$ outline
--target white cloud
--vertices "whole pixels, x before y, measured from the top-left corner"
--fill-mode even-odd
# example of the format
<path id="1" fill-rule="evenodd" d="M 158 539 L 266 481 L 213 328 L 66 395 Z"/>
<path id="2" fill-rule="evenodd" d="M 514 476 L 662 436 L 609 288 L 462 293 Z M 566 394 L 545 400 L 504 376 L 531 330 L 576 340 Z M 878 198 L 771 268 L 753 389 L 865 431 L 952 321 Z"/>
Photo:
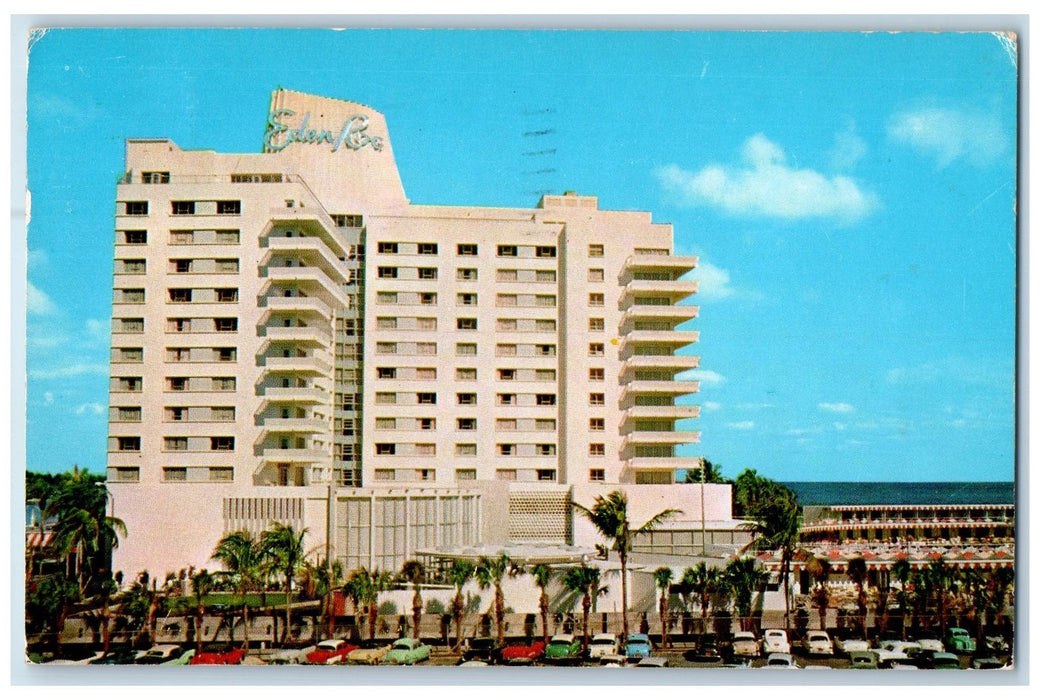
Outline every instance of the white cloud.
<path id="1" fill-rule="evenodd" d="M 110 366 L 106 363 L 76 363 L 56 368 L 45 370 L 31 370 L 27 373 L 30 379 L 43 380 L 66 378 L 88 374 L 108 375 Z"/>
<path id="2" fill-rule="evenodd" d="M 916 150 L 935 159 L 938 167 L 942 168 L 959 159 L 964 159 L 977 166 L 983 166 L 992 162 L 1007 149 L 1010 139 L 1004 132 L 996 115 L 973 111 L 933 107 L 900 112 L 893 116 L 888 125 L 888 133 L 893 139 L 908 144 Z"/>
<path id="3" fill-rule="evenodd" d="M 27 250 L 27 266 L 29 271 L 36 271 L 47 266 L 49 259 L 47 252 L 43 249 Z"/>
<path id="4" fill-rule="evenodd" d="M 730 286 L 730 276 L 727 271 L 708 262 L 699 261 L 694 274 L 698 282 L 697 297 L 707 299 L 722 299 L 733 296 L 736 292 L 734 288 Z"/>
<path id="5" fill-rule="evenodd" d="M 792 220 L 810 218 L 860 219 L 876 208 L 876 198 L 871 193 L 863 191 L 855 181 L 845 176 L 830 177 L 810 169 L 800 169 L 787 165 L 784 150 L 761 134 L 755 134 L 743 145 L 741 165 L 735 167 L 712 163 L 695 173 L 673 164 L 658 168 L 655 174 L 664 188 L 677 194 L 689 205 L 716 207 L 736 216 L 764 216 Z"/>
<path id="6" fill-rule="evenodd" d="M 678 378 L 684 381 L 688 380 L 699 381 L 708 384 L 719 384 L 726 381 L 724 376 L 711 370 L 706 370 L 698 369 L 696 370 L 689 370 L 682 373 Z"/>
<path id="7" fill-rule="evenodd" d="M 27 282 L 26 295 L 26 306 L 28 314 L 43 315 L 48 315 L 54 313 L 56 306 L 47 294 L 33 285 L 31 282 Z"/>
<path id="8" fill-rule="evenodd" d="M 853 406 L 847 403 L 830 403 L 825 402 L 817 404 L 819 409 L 836 413 L 852 413 L 855 409 Z"/>
<path id="9" fill-rule="evenodd" d="M 754 428 L 755 424 L 753 421 L 740 421 L 742 422 L 726 423 L 727 427 L 734 429 L 741 430 L 750 430 Z"/>
<path id="10" fill-rule="evenodd" d="M 798 436 L 818 434 L 823 433 L 823 428 L 816 426 L 818 427 L 806 428 L 797 428 L 788 430 L 783 434 L 790 436 Z"/>
<path id="11" fill-rule="evenodd" d="M 868 148 L 865 141 L 855 133 L 855 125 L 850 123 L 846 130 L 835 135 L 835 141 L 830 153 L 831 165 L 836 171 L 850 171 L 867 154 Z"/>
<path id="12" fill-rule="evenodd" d="M 85 323 L 86 331 L 89 337 L 93 340 L 102 342 L 106 344 L 110 343 L 111 330 L 111 326 L 108 320 L 87 319 Z"/>
<path id="13" fill-rule="evenodd" d="M 718 402 L 712 401 L 705 401 L 701 406 L 703 410 L 708 411 L 716 411 L 720 409 L 722 405 Z"/>
<path id="14" fill-rule="evenodd" d="M 75 410 L 76 415 L 82 415 L 88 412 L 88 411 L 96 415 L 101 415 L 104 411 L 104 407 L 95 402 L 80 404 Z"/>

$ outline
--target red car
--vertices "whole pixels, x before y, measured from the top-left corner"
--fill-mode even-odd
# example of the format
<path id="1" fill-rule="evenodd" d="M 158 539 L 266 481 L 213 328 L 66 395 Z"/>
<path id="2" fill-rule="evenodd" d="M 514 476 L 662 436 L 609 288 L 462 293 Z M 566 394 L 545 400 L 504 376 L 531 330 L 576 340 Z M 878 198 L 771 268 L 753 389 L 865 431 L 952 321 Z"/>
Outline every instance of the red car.
<path id="1" fill-rule="evenodd" d="M 542 656 L 545 646 L 544 641 L 539 641 L 529 645 L 511 645 L 503 648 L 501 654 L 502 663 L 530 663 Z"/>
<path id="2" fill-rule="evenodd" d="M 351 644 L 343 639 L 332 639 L 319 642 L 315 650 L 307 654 L 306 659 L 306 663 L 319 665 L 344 663 L 348 654 L 359 647 L 355 644 Z"/>
<path id="3" fill-rule="evenodd" d="M 190 665 L 236 665 L 241 663 L 246 653 L 244 649 L 238 648 L 223 653 L 206 652 L 198 653 L 191 658 Z"/>

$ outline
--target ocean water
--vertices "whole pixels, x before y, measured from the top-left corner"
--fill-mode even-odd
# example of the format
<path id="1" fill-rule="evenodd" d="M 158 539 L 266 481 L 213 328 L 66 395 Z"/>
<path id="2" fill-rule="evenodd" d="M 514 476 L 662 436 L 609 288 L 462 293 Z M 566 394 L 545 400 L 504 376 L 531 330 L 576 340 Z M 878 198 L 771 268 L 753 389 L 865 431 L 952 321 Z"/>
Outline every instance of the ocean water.
<path id="1" fill-rule="evenodd" d="M 800 506 L 829 505 L 956 505 L 972 504 L 989 505 L 1014 504 L 1015 492 L 1015 482 L 785 482 L 785 486 L 796 492 Z"/>

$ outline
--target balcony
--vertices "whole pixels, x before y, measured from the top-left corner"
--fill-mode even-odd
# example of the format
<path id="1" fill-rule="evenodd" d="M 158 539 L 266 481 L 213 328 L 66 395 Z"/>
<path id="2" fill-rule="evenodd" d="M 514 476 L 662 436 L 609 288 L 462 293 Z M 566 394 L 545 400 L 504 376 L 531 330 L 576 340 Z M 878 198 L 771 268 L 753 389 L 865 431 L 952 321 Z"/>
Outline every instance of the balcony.
<path id="1" fill-rule="evenodd" d="M 347 283 L 349 274 L 349 269 L 344 261 L 339 258 L 322 239 L 315 237 L 290 237 L 281 236 L 268 238 L 268 249 L 260 261 L 261 266 L 268 265 L 275 253 L 291 253 L 296 255 L 304 261 L 305 265 L 319 267 L 342 283 Z"/>
<path id="2" fill-rule="evenodd" d="M 310 356 L 306 357 L 266 357 L 263 367 L 267 372 L 291 372 L 296 374 L 329 375 L 332 371 L 331 364 L 317 357 Z"/>
<path id="3" fill-rule="evenodd" d="M 637 270 L 642 271 L 670 272 L 677 276 L 695 269 L 698 263 L 698 256 L 650 255 L 633 255 L 626 259 L 623 268 L 623 274 L 629 274 Z"/>
<path id="4" fill-rule="evenodd" d="M 293 284 L 314 286 L 322 291 L 337 303 L 344 307 L 350 307 L 348 296 L 336 282 L 319 267 L 308 266 L 300 267 L 267 267 L 267 279 L 271 282 L 284 282 Z"/>
<path id="5" fill-rule="evenodd" d="M 307 237 L 321 237 L 335 252 L 337 257 L 341 255 L 346 256 L 348 251 L 341 244 L 337 233 L 338 229 L 330 215 L 317 207 L 282 207 L 270 209 L 268 229 L 261 235 L 261 239 L 269 235 L 272 229 L 278 225 L 305 233 Z"/>
<path id="6" fill-rule="evenodd" d="M 290 297 L 269 295 L 263 301 L 265 311 L 259 323 L 264 324 L 272 312 L 312 313 L 318 315 L 325 321 L 331 323 L 332 315 L 331 307 L 320 299 L 315 297 L 297 296 Z"/>
<path id="7" fill-rule="evenodd" d="M 259 395 L 264 399 L 264 403 L 277 402 L 288 402 L 308 404 L 325 404 L 330 402 L 330 396 L 328 392 L 318 387 L 261 387 L 258 391 Z"/>
<path id="8" fill-rule="evenodd" d="M 674 471 L 680 469 L 687 470 L 698 469 L 700 466 L 700 457 L 672 457 L 637 457 L 629 458 L 626 462 L 628 468 L 635 470 L 646 471 L 650 470 L 665 471 Z"/>
<path id="9" fill-rule="evenodd" d="M 330 421 L 314 418 L 261 418 L 260 424 L 263 433 L 308 433 L 313 434 L 327 432 L 330 428 Z"/>
<path id="10" fill-rule="evenodd" d="M 646 394 L 676 396 L 695 393 L 699 393 L 699 381 L 685 380 L 633 380 L 623 385 L 621 397 L 622 403 L 637 394 Z"/>
<path id="11" fill-rule="evenodd" d="M 698 368 L 700 360 L 699 356 L 677 355 L 636 355 L 623 360 L 621 374 L 645 369 L 686 371 Z"/>
<path id="12" fill-rule="evenodd" d="M 270 463 L 313 463 L 331 461 L 331 455 L 324 451 L 306 448 L 286 448 L 264 447 L 259 450 L 262 461 Z"/>
<path id="13" fill-rule="evenodd" d="M 644 419 L 661 419 L 678 420 L 695 418 L 699 417 L 700 407 L 691 405 L 676 405 L 672 406 L 634 406 L 624 411 L 623 416 L 624 421 Z"/>
<path id="14" fill-rule="evenodd" d="M 635 431 L 623 436 L 622 449 L 637 444 L 675 445 L 696 443 L 700 442 L 700 431 Z"/>
<path id="15" fill-rule="evenodd" d="M 680 301 L 698 292 L 698 281 L 692 280 L 632 280 L 625 285 L 624 291 L 626 297 L 633 297 L 639 295 L 668 296 L 674 302 Z"/>
<path id="16" fill-rule="evenodd" d="M 699 307 L 690 305 L 632 305 L 624 311 L 621 321 L 621 325 L 638 320 L 661 320 L 670 322 L 675 325 L 696 318 L 699 314 Z"/>
<path id="17" fill-rule="evenodd" d="M 627 333 L 621 337 L 620 346 L 621 353 L 633 345 L 653 345 L 670 348 L 674 350 L 699 341 L 699 331 L 646 331 L 634 330 Z"/>
<path id="18" fill-rule="evenodd" d="M 315 326 L 270 326 L 262 328 L 263 332 L 261 335 L 271 342 L 283 341 L 296 343 L 297 345 L 304 346 L 328 348 L 331 343 L 331 334 Z"/>

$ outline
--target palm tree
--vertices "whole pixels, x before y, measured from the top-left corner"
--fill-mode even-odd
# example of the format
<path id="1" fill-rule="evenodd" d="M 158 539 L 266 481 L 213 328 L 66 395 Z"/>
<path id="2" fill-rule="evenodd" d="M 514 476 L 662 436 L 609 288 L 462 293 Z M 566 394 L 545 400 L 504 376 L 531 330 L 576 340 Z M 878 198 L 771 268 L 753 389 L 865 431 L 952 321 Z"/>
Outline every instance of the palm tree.
<path id="1" fill-rule="evenodd" d="M 831 567 L 829 561 L 824 558 L 820 558 L 810 554 L 806 562 L 806 570 L 815 582 L 809 593 L 818 610 L 821 631 L 826 628 L 826 616 L 830 600 L 830 595 L 826 583 L 829 577 Z"/>
<path id="2" fill-rule="evenodd" d="M 205 610 L 205 598 L 213 589 L 215 582 L 213 575 L 209 573 L 207 569 L 202 569 L 189 575 L 193 594 L 196 603 L 194 620 L 195 640 L 196 653 L 201 653 L 203 644 L 202 633 Z"/>
<path id="3" fill-rule="evenodd" d="M 996 625 L 1003 625 L 1008 601 L 1008 594 L 1014 590 L 1015 572 L 1013 567 L 1000 567 L 992 570 L 990 574 L 988 585 L 991 592 L 991 597 L 993 608 L 993 620 Z"/>
<path id="4" fill-rule="evenodd" d="M 271 528 L 261 534 L 259 544 L 262 554 L 284 578 L 285 594 L 285 625 L 282 636 L 282 645 L 286 643 L 289 637 L 291 624 L 292 585 L 297 574 L 304 564 L 304 551 L 303 542 L 308 529 L 304 528 L 298 533 L 292 525 L 274 522 Z"/>
<path id="5" fill-rule="evenodd" d="M 765 585 L 768 580 L 768 574 L 759 566 L 755 558 L 749 557 L 731 560 L 723 572 L 727 583 L 734 595 L 734 606 L 741 623 L 741 629 L 746 631 L 750 629 L 750 620 L 753 594 Z"/>
<path id="6" fill-rule="evenodd" d="M 653 573 L 656 587 L 660 590 L 659 607 L 659 612 L 661 624 L 661 643 L 663 647 L 670 646 L 668 639 L 668 618 L 669 614 L 668 597 L 673 575 L 672 569 L 666 567 L 658 567 Z"/>
<path id="7" fill-rule="evenodd" d="M 367 614 L 370 640 L 375 638 L 378 614 L 378 599 L 379 593 L 390 589 L 393 583 L 393 576 L 389 573 L 377 569 L 370 572 L 363 567 L 352 573 L 345 586 L 345 592 L 354 604 L 355 611 L 360 618 L 362 608 Z"/>
<path id="8" fill-rule="evenodd" d="M 332 638 L 334 633 L 334 603 L 333 596 L 336 589 L 340 587 L 343 574 L 342 563 L 337 559 L 330 560 L 324 557 L 316 565 L 306 564 L 304 583 L 305 590 L 309 598 L 320 598 L 322 602 L 322 616 L 326 623 L 326 638 Z"/>
<path id="9" fill-rule="evenodd" d="M 501 586 L 502 580 L 507 576 L 515 576 L 518 570 L 507 554 L 503 552 L 495 557 L 481 556 L 477 563 L 474 572 L 478 585 L 482 590 L 494 587 L 494 611 L 496 623 L 496 640 L 499 645 L 504 644 L 504 616 L 505 612 L 504 597 Z"/>
<path id="10" fill-rule="evenodd" d="M 345 596 L 351 601 L 355 616 L 355 625 L 359 634 L 362 628 L 362 619 L 367 617 L 370 600 L 373 596 L 373 583 L 371 573 L 363 567 L 352 572 L 344 584 L 343 589 Z"/>
<path id="11" fill-rule="evenodd" d="M 219 540 L 211 557 L 221 562 L 225 568 L 224 573 L 241 598 L 243 623 L 243 648 L 249 650 L 249 609 L 247 593 L 254 588 L 259 577 L 263 558 L 259 544 L 248 531 L 243 530 L 226 535 Z"/>
<path id="12" fill-rule="evenodd" d="M 543 643 L 548 646 L 549 637 L 547 623 L 548 623 L 549 601 L 547 592 L 547 588 L 553 577 L 553 571 L 548 565 L 543 563 L 534 566 L 531 572 L 536 584 L 540 588 L 539 605 L 539 609 L 542 626 Z"/>
<path id="13" fill-rule="evenodd" d="M 694 567 L 687 567 L 684 571 L 680 580 L 680 587 L 697 596 L 701 610 L 701 628 L 702 633 L 706 631 L 706 620 L 713 595 L 715 594 L 722 582 L 722 570 L 714 567 L 708 567 L 707 562 L 701 561 Z"/>
<path id="14" fill-rule="evenodd" d="M 413 638 L 419 639 L 423 605 L 421 593 L 421 585 L 425 576 L 425 568 L 421 561 L 415 560 L 408 560 L 402 565 L 401 574 L 401 578 L 411 583 L 414 590 L 412 605 Z"/>
<path id="15" fill-rule="evenodd" d="M 867 566 L 864 558 L 858 556 L 848 560 L 847 570 L 847 574 L 850 580 L 856 585 L 857 591 L 857 605 L 859 612 L 861 629 L 863 634 L 863 638 L 867 639 L 866 615 L 867 617 L 866 593 L 864 585 L 867 577 Z"/>
<path id="16" fill-rule="evenodd" d="M 54 653 L 57 657 L 61 655 L 61 633 L 72 605 L 80 599 L 79 589 L 76 583 L 68 579 L 63 572 L 58 572 L 29 583 L 27 587 L 26 610 L 27 622 L 34 629 L 50 629 L 52 636 Z"/>
<path id="17" fill-rule="evenodd" d="M 757 523 L 756 529 L 759 535 L 754 544 L 756 549 L 780 552 L 781 562 L 779 578 L 783 589 L 785 608 L 785 626 L 790 634 L 790 577 L 791 563 L 797 548 L 800 525 L 800 511 L 795 494 L 782 485 L 767 479 L 761 479 L 761 483 L 753 491 L 756 502 L 749 514 Z"/>
<path id="18" fill-rule="evenodd" d="M 617 553 L 620 563 L 622 602 L 622 629 L 623 639 L 628 639 L 627 598 L 627 561 L 635 536 L 651 532 L 668 519 L 682 512 L 675 509 L 667 509 L 656 514 L 638 528 L 633 528 L 629 522 L 627 510 L 627 497 L 623 491 L 618 490 L 603 496 L 597 496 L 592 507 L 588 508 L 576 503 L 570 504 L 590 521 L 602 537 L 609 541 L 612 549 Z"/>
<path id="19" fill-rule="evenodd" d="M 908 589 L 912 571 L 912 567 L 908 559 L 899 559 L 893 564 L 892 573 L 900 583 L 900 588 L 896 595 L 897 602 L 900 610 L 901 626 L 901 638 L 906 639 L 906 621 L 907 605 L 909 598 L 909 591 Z"/>
<path id="20" fill-rule="evenodd" d="M 464 608 L 462 589 L 473 576 L 475 567 L 471 561 L 459 559 L 453 562 L 448 572 L 448 579 L 457 590 L 451 604 L 451 613 L 454 623 L 456 635 L 455 650 L 461 649 L 462 640 L 462 619 Z"/>
<path id="21" fill-rule="evenodd" d="M 600 587 L 601 573 L 599 567 L 591 567 L 583 564 L 569 569 L 564 573 L 562 581 L 565 588 L 569 591 L 582 596 L 583 630 L 583 652 L 587 651 L 589 633 L 588 626 L 589 614 L 595 598 L 600 594 L 606 592 L 606 587 Z"/>
<path id="22" fill-rule="evenodd" d="M 929 564 L 924 573 L 925 579 L 931 584 L 931 588 L 936 594 L 936 614 L 939 622 L 942 635 L 946 633 L 948 606 L 949 599 L 955 592 L 958 584 L 957 571 L 948 564 L 940 557 Z"/>

